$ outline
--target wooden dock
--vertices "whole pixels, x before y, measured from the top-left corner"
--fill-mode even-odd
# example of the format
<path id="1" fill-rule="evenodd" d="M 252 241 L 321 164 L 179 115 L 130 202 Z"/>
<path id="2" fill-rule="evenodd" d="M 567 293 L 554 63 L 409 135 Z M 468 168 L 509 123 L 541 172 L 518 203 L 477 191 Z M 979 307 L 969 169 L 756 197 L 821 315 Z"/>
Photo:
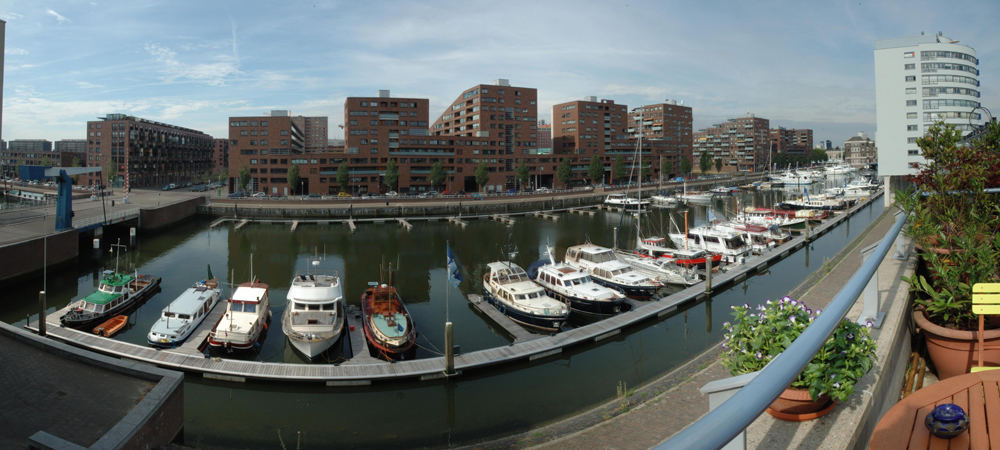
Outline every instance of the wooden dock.
<path id="1" fill-rule="evenodd" d="M 355 353 L 357 359 L 340 365 L 277 363 L 206 357 L 189 351 L 161 350 L 102 337 L 86 332 L 60 326 L 59 319 L 64 310 L 48 315 L 48 336 L 76 346 L 114 357 L 123 358 L 228 381 L 260 380 L 294 382 L 318 382 L 333 386 L 367 385 L 376 382 L 400 380 L 435 380 L 443 377 L 444 357 L 435 357 L 389 363 L 380 361 L 361 351 Z M 454 370 L 463 373 L 488 370 L 510 363 L 531 361 L 560 355 L 564 348 L 590 342 L 599 342 L 622 333 L 623 328 L 651 321 L 656 321 L 675 312 L 680 305 L 701 300 L 707 297 L 705 285 L 697 284 L 660 299 L 643 302 L 630 302 L 632 309 L 603 320 L 548 336 L 532 334 L 487 304 L 477 295 L 468 295 L 470 303 L 514 337 L 513 344 L 459 354 L 454 357 Z M 712 288 L 716 289 L 741 281 L 780 260 L 822 235 L 880 197 L 881 193 L 813 228 L 809 236 L 798 236 L 765 254 L 748 258 L 745 263 L 712 276 Z M 351 334 L 353 348 L 365 342 L 359 324 L 354 320 L 355 332 Z M 348 324 L 352 323 L 352 316 L 348 314 Z"/>
<path id="2" fill-rule="evenodd" d="M 554 222 L 558 222 L 559 218 L 559 216 L 554 214 L 545 213 L 540 211 L 533 212 L 533 216 L 538 217 L 545 219 L 550 220 Z"/>
<path id="3" fill-rule="evenodd" d="M 248 219 L 242 219 L 234 228 L 234 230 L 238 230 L 250 222 L 250 220 Z"/>
<path id="4" fill-rule="evenodd" d="M 223 316 L 227 308 L 225 298 L 220 298 L 212 309 L 201 323 L 183 344 L 175 350 L 179 352 L 189 353 L 193 355 L 203 355 L 203 349 L 211 332 Z"/>
<path id="5" fill-rule="evenodd" d="M 353 234 L 356 230 L 356 225 L 353 219 L 348 219 L 346 222 L 346 223 Z"/>
<path id="6" fill-rule="evenodd" d="M 448 220 L 449 222 L 460 226 L 464 229 L 468 224 L 469 223 L 465 221 L 458 217 L 449 217 Z"/>
<path id="7" fill-rule="evenodd" d="M 222 217 L 222 218 L 217 219 L 210 224 L 210 228 L 214 228 L 219 225 L 230 220 L 230 219 L 226 217 Z"/>
<path id="8" fill-rule="evenodd" d="M 494 323 L 502 328 L 507 334 L 513 338 L 515 343 L 541 338 L 545 336 L 532 333 L 522 326 L 518 324 L 505 315 L 501 313 L 492 305 L 487 302 L 481 295 L 473 294 L 469 294 L 467 298 L 471 305 L 490 319 Z"/>
<path id="9" fill-rule="evenodd" d="M 405 219 L 400 218 L 396 220 L 398 221 L 398 223 L 407 231 L 411 231 L 413 227 L 413 226 L 410 222 Z"/>
<path id="10" fill-rule="evenodd" d="M 349 339 L 352 352 L 350 360 L 343 364 L 349 365 L 370 364 L 388 364 L 390 363 L 371 356 L 367 345 L 367 341 L 364 335 L 362 320 L 362 313 L 359 305 L 348 305 L 345 309 L 345 331 Z"/>
<path id="11" fill-rule="evenodd" d="M 568 210 L 570 213 L 577 214 L 592 216 L 593 216 L 598 212 L 592 209 L 577 208 L 573 208 Z"/>
<path id="12" fill-rule="evenodd" d="M 292 223 L 290 231 L 294 232 L 297 228 L 299 224 L 299 222 L 298 220 L 294 220 Z"/>
<path id="13" fill-rule="evenodd" d="M 507 215 L 499 214 L 491 214 L 491 219 L 505 224 L 508 226 L 514 226 L 515 220 Z"/>

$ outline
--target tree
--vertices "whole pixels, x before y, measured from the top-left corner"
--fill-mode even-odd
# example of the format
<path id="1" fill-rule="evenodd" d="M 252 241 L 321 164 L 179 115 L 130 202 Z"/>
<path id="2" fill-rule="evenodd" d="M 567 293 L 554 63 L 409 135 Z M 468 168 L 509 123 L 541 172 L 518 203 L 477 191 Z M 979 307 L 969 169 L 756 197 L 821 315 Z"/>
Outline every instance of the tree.
<path id="1" fill-rule="evenodd" d="M 78 157 L 74 156 L 71 161 L 71 166 L 74 167 L 80 167 L 80 161 Z M 79 180 L 79 175 L 74 175 L 72 178 L 73 185 L 78 184 Z"/>
<path id="2" fill-rule="evenodd" d="M 529 174 L 528 169 L 526 163 L 522 160 L 516 169 L 515 178 L 519 183 L 522 191 L 524 186 L 528 182 L 529 178 Z"/>
<path id="3" fill-rule="evenodd" d="M 591 159 L 590 164 L 588 168 L 588 174 L 590 178 L 592 184 L 596 184 L 602 180 L 604 173 L 604 169 L 603 162 L 600 156 L 594 155 Z"/>
<path id="4" fill-rule="evenodd" d="M 349 185 L 349 173 L 348 166 L 346 162 L 341 162 L 337 170 L 337 181 L 341 188 L 341 192 L 347 192 Z"/>
<path id="5" fill-rule="evenodd" d="M 682 157 L 681 164 L 681 171 L 684 176 L 686 176 L 690 174 L 692 170 L 692 163 L 691 159 L 686 157 Z"/>
<path id="6" fill-rule="evenodd" d="M 614 160 L 612 167 L 613 180 L 613 184 L 617 184 L 620 183 L 620 180 L 625 177 L 625 169 L 623 157 L 619 154 Z"/>
<path id="7" fill-rule="evenodd" d="M 828 156 L 825 150 L 819 149 L 814 149 L 811 155 L 811 159 L 813 162 L 828 161 Z"/>
<path id="8" fill-rule="evenodd" d="M 298 195 L 302 195 L 300 182 L 301 180 L 299 168 L 298 164 L 293 164 L 289 169 L 287 175 L 287 180 L 290 188 L 290 192 L 294 194 L 298 191 Z"/>
<path id="9" fill-rule="evenodd" d="M 487 183 L 489 179 L 489 175 L 487 166 L 485 161 L 481 161 L 474 172 L 475 180 L 478 186 L 480 193 L 483 189 L 483 188 Z"/>
<path id="10" fill-rule="evenodd" d="M 394 159 L 390 159 L 387 164 L 384 178 L 384 182 L 388 190 L 396 190 L 398 182 L 399 176 L 399 170 L 397 165 Z"/>
<path id="11" fill-rule="evenodd" d="M 446 176 L 446 173 L 442 162 L 439 160 L 434 163 L 431 168 L 429 178 L 430 183 L 433 188 L 439 186 L 443 184 Z"/>
<path id="12" fill-rule="evenodd" d="M 570 180 L 572 176 L 572 169 L 571 164 L 569 158 L 563 158 L 560 163 L 557 169 L 557 175 L 564 187 L 567 187 Z"/>
<path id="13" fill-rule="evenodd" d="M 646 180 L 651 174 L 651 162 L 647 161 L 646 165 L 642 166 L 641 169 L 641 180 Z"/>
<path id="14" fill-rule="evenodd" d="M 708 152 L 704 151 L 700 156 L 699 165 L 701 173 L 707 173 L 710 167 L 711 167 L 712 159 Z"/>
<path id="15" fill-rule="evenodd" d="M 245 192 L 248 192 L 248 187 L 250 180 L 250 173 L 248 168 L 245 166 L 238 172 L 239 183 L 238 190 Z"/>
<path id="16" fill-rule="evenodd" d="M 782 168 L 786 167 L 789 163 L 789 159 L 787 154 L 781 153 L 774 158 L 774 163 L 778 168 Z"/>
<path id="17" fill-rule="evenodd" d="M 723 163 L 721 158 L 715 160 L 715 167 L 717 172 L 721 172 L 721 170 Z"/>
<path id="18" fill-rule="evenodd" d="M 660 174 L 661 178 L 665 176 L 669 177 L 675 170 L 673 161 L 668 158 L 661 158 L 660 170 Z"/>

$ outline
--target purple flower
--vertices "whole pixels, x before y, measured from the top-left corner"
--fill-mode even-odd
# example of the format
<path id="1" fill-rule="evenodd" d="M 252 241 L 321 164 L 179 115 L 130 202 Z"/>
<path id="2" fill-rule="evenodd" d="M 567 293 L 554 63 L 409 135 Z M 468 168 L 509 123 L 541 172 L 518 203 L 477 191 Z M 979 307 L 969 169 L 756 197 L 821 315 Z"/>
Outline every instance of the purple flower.
<path id="1" fill-rule="evenodd" d="M 724 343 L 722 343 L 722 348 L 724 349 L 728 349 L 727 345 Z"/>
<path id="2" fill-rule="evenodd" d="M 853 340 L 855 336 L 854 335 L 853 333 L 848 333 L 847 335 L 847 339 L 849 340 Z"/>
<path id="3" fill-rule="evenodd" d="M 873 322 L 869 320 L 870 321 L 866 321 L 866 327 L 868 328 L 872 328 L 873 326 Z"/>
<path id="4" fill-rule="evenodd" d="M 758 360 L 763 359 L 763 356 L 761 352 L 759 351 L 755 353 L 757 354 L 755 355 Z"/>
<path id="5" fill-rule="evenodd" d="M 798 304 L 797 300 L 791 299 L 789 303 L 794 306 Z"/>
<path id="6" fill-rule="evenodd" d="M 789 317 L 789 321 L 792 323 L 794 323 L 796 322 L 796 318 L 794 315 Z"/>
<path id="7" fill-rule="evenodd" d="M 835 389 L 839 389 L 841 386 L 842 385 L 838 382 L 835 382 L 833 385 L 833 386 Z"/>

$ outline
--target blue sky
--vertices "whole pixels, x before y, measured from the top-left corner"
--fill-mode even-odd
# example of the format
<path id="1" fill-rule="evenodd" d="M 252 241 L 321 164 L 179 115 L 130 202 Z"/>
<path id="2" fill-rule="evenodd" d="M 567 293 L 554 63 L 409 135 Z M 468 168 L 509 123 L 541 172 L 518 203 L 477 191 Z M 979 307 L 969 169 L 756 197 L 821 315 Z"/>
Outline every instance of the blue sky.
<path id="1" fill-rule="evenodd" d="M 331 139 L 340 137 L 345 96 L 374 96 L 380 88 L 391 89 L 393 96 L 429 98 L 432 121 L 464 88 L 506 77 L 513 85 L 538 88 L 540 119 L 551 119 L 551 105 L 593 95 L 633 107 L 672 98 L 693 108 L 695 130 L 750 112 L 771 120 L 772 127 L 813 128 L 817 140 L 831 139 L 837 146 L 858 131 L 875 132 L 873 49 L 875 39 L 941 32 L 976 49 L 980 59 L 982 103 L 1000 115 L 1000 33 L 996 30 L 1000 1 L 715 1 L 421 2 L 189 1 L 0 1 L 0 17 L 7 21 L 2 135 L 5 140 L 84 138 L 86 121 L 115 111 L 201 130 L 219 138 L 227 135 L 228 116 L 265 114 L 272 109 L 290 109 L 293 114 L 330 116 Z"/>

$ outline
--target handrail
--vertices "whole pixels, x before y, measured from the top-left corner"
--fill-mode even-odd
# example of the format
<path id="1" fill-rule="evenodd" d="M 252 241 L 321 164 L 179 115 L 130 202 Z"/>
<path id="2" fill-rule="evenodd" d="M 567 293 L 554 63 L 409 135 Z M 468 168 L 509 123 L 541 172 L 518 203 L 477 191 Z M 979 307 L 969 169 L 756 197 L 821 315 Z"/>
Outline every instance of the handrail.
<path id="1" fill-rule="evenodd" d="M 795 378 L 819 350 L 861 293 L 892 246 L 906 219 L 906 214 L 900 213 L 895 223 L 879 244 L 872 255 L 865 261 L 812 324 L 782 353 L 763 369 L 758 376 L 724 403 L 668 440 L 658 445 L 657 449 L 717 449 L 723 447 L 754 421 L 780 394 Z"/>

